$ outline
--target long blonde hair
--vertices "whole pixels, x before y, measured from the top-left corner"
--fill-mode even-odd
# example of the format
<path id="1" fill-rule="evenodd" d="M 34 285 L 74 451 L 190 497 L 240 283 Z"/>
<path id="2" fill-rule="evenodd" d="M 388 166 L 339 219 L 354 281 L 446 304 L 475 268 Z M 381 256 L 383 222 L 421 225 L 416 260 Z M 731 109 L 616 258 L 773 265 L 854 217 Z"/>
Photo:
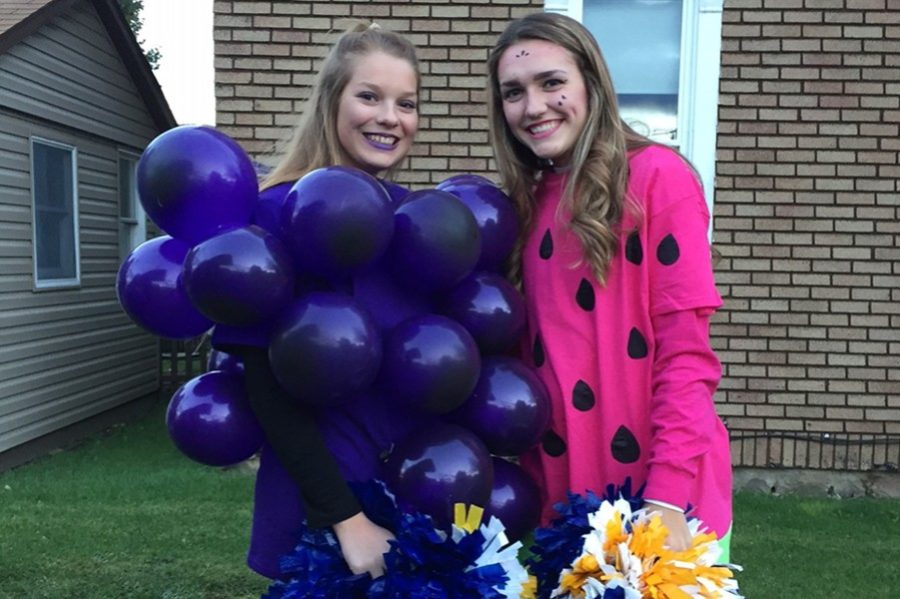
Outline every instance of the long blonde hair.
<path id="1" fill-rule="evenodd" d="M 282 183 L 296 180 L 311 170 L 332 165 L 347 164 L 349 160 L 339 140 L 336 125 L 341 94 L 352 77 L 356 64 L 360 58 L 378 51 L 409 62 L 415 72 L 417 89 L 421 87 L 421 77 L 415 47 L 403 36 L 366 23 L 357 23 L 341 35 L 324 61 L 313 88 L 305 110 L 277 165 L 261 182 L 260 188 L 264 189 Z"/>
<path id="2" fill-rule="evenodd" d="M 515 202 L 525 233 L 532 227 L 534 194 L 541 167 L 536 156 L 514 136 L 505 118 L 498 77 L 498 64 L 505 51 L 516 42 L 524 40 L 543 40 L 567 49 L 578 66 L 588 93 L 587 121 L 572 150 L 571 172 L 559 207 L 571 213 L 570 228 L 580 241 L 587 259 L 598 282 L 604 286 L 609 264 L 618 247 L 617 227 L 627 207 L 637 209 L 626 197 L 628 173 L 628 151 L 653 143 L 636 133 L 621 120 L 611 76 L 595 39 L 579 22 L 563 15 L 543 12 L 529 15 L 509 24 L 490 53 L 488 61 L 488 80 L 490 100 L 488 107 L 491 138 L 502 183 Z M 510 275 L 516 284 L 521 284 L 523 234 L 511 255 Z"/>

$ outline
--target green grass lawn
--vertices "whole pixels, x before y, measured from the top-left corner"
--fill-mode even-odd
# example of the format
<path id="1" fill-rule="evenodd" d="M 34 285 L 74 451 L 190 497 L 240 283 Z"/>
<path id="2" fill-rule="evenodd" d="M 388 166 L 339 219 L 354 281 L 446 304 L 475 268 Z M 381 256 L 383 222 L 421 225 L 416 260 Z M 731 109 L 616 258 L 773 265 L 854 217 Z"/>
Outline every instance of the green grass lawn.
<path id="1" fill-rule="evenodd" d="M 735 500 L 735 523 L 731 558 L 745 568 L 737 577 L 747 598 L 810 599 L 839 598 L 897 598 L 900 591 L 900 500 L 801 498 L 789 496 L 778 497 L 740 492 Z"/>
<path id="2" fill-rule="evenodd" d="M 227 598 L 256 597 L 268 587 L 266 581 L 249 571 L 243 562 L 249 533 L 253 476 L 239 469 L 223 470 L 197 465 L 181 455 L 168 440 L 163 421 L 164 403 L 160 403 L 146 418 L 93 439 L 76 448 L 0 475 L 0 597 L 7 598 Z M 751 599 L 885 598 L 900 595 L 900 500 L 843 500 L 778 497 L 741 493 L 736 496 L 732 558 L 746 569 L 738 575 L 744 594 Z"/>
<path id="3" fill-rule="evenodd" d="M 96 599 L 116 597 L 201 598 L 258 597 L 267 587 L 266 580 L 251 572 L 243 562 L 249 535 L 253 476 L 235 469 L 223 470 L 195 464 L 177 451 L 167 437 L 163 417 L 165 405 L 161 402 L 149 416 L 134 424 L 118 428 L 81 446 L 0 475 L 0 597 L 92 598 Z"/>

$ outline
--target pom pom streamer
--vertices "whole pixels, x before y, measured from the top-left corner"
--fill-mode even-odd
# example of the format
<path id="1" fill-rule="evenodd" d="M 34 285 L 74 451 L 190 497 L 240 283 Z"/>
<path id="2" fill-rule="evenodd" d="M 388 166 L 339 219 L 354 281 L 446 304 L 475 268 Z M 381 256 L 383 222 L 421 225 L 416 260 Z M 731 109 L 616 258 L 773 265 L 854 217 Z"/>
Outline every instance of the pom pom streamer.
<path id="1" fill-rule="evenodd" d="M 401 513 L 390 494 L 380 482 L 354 483 L 353 488 L 369 518 L 392 529 L 397 535 L 385 557 L 386 573 L 374 580 L 368 575 L 353 575 L 346 566 L 338 543 L 331 530 L 301 529 L 299 542 L 294 551 L 281 559 L 282 572 L 290 581 L 273 583 L 264 597 L 268 599 L 384 599 L 393 598 L 438 599 L 529 598 L 529 576 L 516 557 L 522 543 L 509 543 L 501 522 L 493 517 L 486 524 L 480 522 L 483 510 L 476 506 L 457 506 L 455 521 L 448 530 L 437 529 L 430 517 L 420 513 Z"/>
<path id="2" fill-rule="evenodd" d="M 674 551 L 665 546 L 668 533 L 658 514 L 648 510 L 634 508 L 635 498 L 600 499 L 589 492 L 586 497 L 571 494 L 569 503 L 556 507 L 562 516 L 553 522 L 550 528 L 536 530 L 534 554 L 530 564 L 538 579 L 538 598 L 629 599 L 737 599 L 741 597 L 732 570 L 741 570 L 736 565 L 717 565 L 721 553 L 714 533 L 707 532 L 698 519 L 689 519 L 688 525 L 692 540 L 690 546 L 682 551 Z M 569 561 L 559 568 L 563 559 Z M 574 548 L 577 554 L 570 559 Z"/>
<path id="3" fill-rule="evenodd" d="M 639 509 L 643 503 L 643 486 L 633 493 L 630 476 L 622 486 L 608 484 L 602 498 L 590 491 L 583 495 L 568 493 L 568 501 L 554 506 L 555 510 L 561 515 L 546 528 L 539 528 L 535 531 L 534 543 L 531 549 L 532 557 L 525 561 L 530 571 L 537 579 L 538 597 L 545 599 L 557 584 L 560 572 L 571 565 L 582 552 L 584 536 L 592 530 L 588 519 L 589 515 L 597 511 L 604 501 L 615 501 L 618 497 L 627 502 L 633 511 Z"/>

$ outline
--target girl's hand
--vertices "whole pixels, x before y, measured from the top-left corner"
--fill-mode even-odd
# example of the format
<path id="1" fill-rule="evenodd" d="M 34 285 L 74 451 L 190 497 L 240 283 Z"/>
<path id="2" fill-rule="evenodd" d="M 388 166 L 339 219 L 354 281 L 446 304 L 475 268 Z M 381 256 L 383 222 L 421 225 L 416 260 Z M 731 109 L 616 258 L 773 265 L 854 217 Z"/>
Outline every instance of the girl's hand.
<path id="1" fill-rule="evenodd" d="M 666 527 L 669 532 L 666 545 L 670 549 L 674 551 L 682 551 L 688 549 L 691 545 L 692 538 L 684 513 L 670 508 L 651 503 L 646 503 L 645 506 L 650 512 L 654 512 L 660 515 L 662 524 Z"/>
<path id="2" fill-rule="evenodd" d="M 390 548 L 388 541 L 395 537 L 391 532 L 372 522 L 361 512 L 334 525 L 333 528 L 346 562 L 351 571 L 355 574 L 368 573 L 375 579 L 384 573 L 384 555 Z"/>

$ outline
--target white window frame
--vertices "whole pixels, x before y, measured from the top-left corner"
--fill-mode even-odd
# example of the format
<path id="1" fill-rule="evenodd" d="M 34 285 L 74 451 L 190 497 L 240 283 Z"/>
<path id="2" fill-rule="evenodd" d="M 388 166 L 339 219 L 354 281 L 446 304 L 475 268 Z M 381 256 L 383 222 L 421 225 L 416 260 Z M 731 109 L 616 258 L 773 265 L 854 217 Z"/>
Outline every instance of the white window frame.
<path id="1" fill-rule="evenodd" d="M 137 165 L 140 155 L 134 152 L 119 149 L 116 162 L 117 194 L 118 240 L 120 259 L 124 260 L 132 250 L 145 241 L 147 237 L 146 215 L 142 205 L 139 200 L 136 177 L 137 173 Z M 120 162 L 126 160 L 133 162 L 133 171 L 131 179 L 129 198 L 131 205 L 132 218 L 121 217 L 122 186 Z M 126 230 L 128 231 L 128 243 L 123 245 L 123 238 Z"/>
<path id="2" fill-rule="evenodd" d="M 677 124 L 678 128 L 677 139 L 679 149 L 692 163 L 700 175 L 711 214 L 714 200 L 716 139 L 719 87 L 722 13 L 724 0 L 683 0 L 681 52 Z M 583 23 L 583 0 L 546 0 L 545 11 L 563 13 Z"/>
<path id="3" fill-rule="evenodd" d="M 78 184 L 78 155 L 76 146 L 36 136 L 30 136 L 30 172 L 32 203 L 32 246 L 34 290 L 68 289 L 80 287 L 81 283 L 80 252 L 80 230 Z M 75 276 L 71 278 L 51 278 L 41 279 L 39 275 L 38 260 L 38 208 L 36 192 L 35 153 L 35 144 L 40 144 L 70 152 L 72 175 L 71 179 L 72 189 L 72 233 L 75 268 Z"/>

